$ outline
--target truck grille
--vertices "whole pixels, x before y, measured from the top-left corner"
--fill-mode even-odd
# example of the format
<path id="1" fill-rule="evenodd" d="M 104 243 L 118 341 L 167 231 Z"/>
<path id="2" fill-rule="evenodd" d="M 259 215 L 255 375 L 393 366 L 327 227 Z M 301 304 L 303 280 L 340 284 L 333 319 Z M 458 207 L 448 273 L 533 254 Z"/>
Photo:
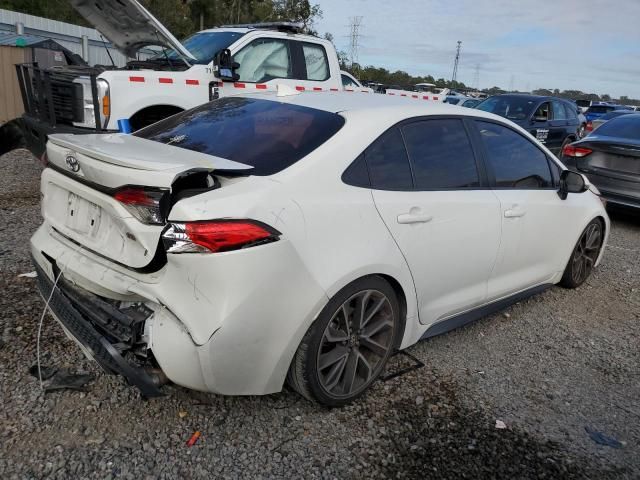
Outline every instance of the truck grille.
<path id="1" fill-rule="evenodd" d="M 86 68 L 80 71 L 71 70 L 41 69 L 35 64 L 15 65 L 25 111 L 29 115 L 53 126 L 57 124 L 65 124 L 70 125 L 74 122 L 84 122 L 84 102 L 82 85 L 73 81 L 79 77 L 88 78 L 91 85 L 94 102 L 94 114 L 98 120 L 97 124 L 99 125 L 99 107 L 97 100 L 97 93 L 96 78 L 100 71 L 94 69 Z"/>

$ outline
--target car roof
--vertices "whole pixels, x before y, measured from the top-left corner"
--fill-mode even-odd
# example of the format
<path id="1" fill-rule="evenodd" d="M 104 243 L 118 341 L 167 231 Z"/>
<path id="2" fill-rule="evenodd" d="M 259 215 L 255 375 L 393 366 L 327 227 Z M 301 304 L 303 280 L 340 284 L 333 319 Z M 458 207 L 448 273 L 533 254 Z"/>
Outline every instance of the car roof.
<path id="1" fill-rule="evenodd" d="M 437 101 L 428 101 L 419 99 L 371 93 L 349 92 L 300 92 L 296 94 L 278 97 L 274 92 L 264 92 L 242 95 L 251 98 L 261 98 L 266 100 L 282 102 L 335 113 L 377 111 L 382 110 L 395 116 L 402 116 L 410 117 L 424 115 L 462 115 L 494 119 L 504 122 L 505 118 L 479 110 L 473 110 Z"/>

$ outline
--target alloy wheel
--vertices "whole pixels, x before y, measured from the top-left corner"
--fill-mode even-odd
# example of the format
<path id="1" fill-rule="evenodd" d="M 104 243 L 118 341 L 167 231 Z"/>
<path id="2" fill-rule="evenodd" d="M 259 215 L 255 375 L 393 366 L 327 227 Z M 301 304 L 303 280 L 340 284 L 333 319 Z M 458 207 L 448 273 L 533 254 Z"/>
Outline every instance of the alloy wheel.
<path id="1" fill-rule="evenodd" d="M 578 284 L 583 282 L 589 275 L 598 257 L 602 241 L 602 229 L 599 223 L 591 223 L 583 233 L 575 249 L 572 261 L 572 278 L 574 282 Z"/>
<path id="2" fill-rule="evenodd" d="M 335 311 L 324 332 L 317 355 L 316 365 L 321 386 L 330 395 L 337 398 L 352 396 L 366 388 L 376 377 L 389 355 L 392 348 L 396 323 L 390 301 L 382 292 L 375 290 L 363 290 L 350 297 Z"/>

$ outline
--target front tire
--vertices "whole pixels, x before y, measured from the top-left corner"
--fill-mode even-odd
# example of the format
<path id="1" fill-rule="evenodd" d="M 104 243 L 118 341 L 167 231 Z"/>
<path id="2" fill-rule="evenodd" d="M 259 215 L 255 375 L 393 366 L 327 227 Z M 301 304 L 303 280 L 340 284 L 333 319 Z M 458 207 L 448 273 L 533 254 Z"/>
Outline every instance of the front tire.
<path id="1" fill-rule="evenodd" d="M 377 276 L 369 276 L 355 281 L 342 289 L 330 300 L 305 335 L 294 357 L 287 376 L 287 383 L 304 397 L 330 407 L 346 405 L 359 397 L 377 379 L 398 342 L 397 338 L 401 329 L 400 311 L 397 296 L 387 281 Z"/>
<path id="2" fill-rule="evenodd" d="M 573 251 L 560 282 L 561 286 L 567 288 L 577 288 L 589 277 L 601 250 L 604 238 L 604 230 L 602 222 L 598 219 L 595 219 L 590 222 L 582 233 Z"/>

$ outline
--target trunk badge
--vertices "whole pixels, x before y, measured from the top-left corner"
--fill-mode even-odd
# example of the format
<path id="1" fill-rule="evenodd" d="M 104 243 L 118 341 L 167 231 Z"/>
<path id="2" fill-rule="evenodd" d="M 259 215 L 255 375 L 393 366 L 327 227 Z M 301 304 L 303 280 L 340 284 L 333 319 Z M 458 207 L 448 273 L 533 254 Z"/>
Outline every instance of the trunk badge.
<path id="1" fill-rule="evenodd" d="M 73 172 L 78 172 L 80 169 L 80 165 L 76 157 L 75 158 L 72 154 L 68 154 L 66 157 L 65 161 L 67 168 Z"/>

